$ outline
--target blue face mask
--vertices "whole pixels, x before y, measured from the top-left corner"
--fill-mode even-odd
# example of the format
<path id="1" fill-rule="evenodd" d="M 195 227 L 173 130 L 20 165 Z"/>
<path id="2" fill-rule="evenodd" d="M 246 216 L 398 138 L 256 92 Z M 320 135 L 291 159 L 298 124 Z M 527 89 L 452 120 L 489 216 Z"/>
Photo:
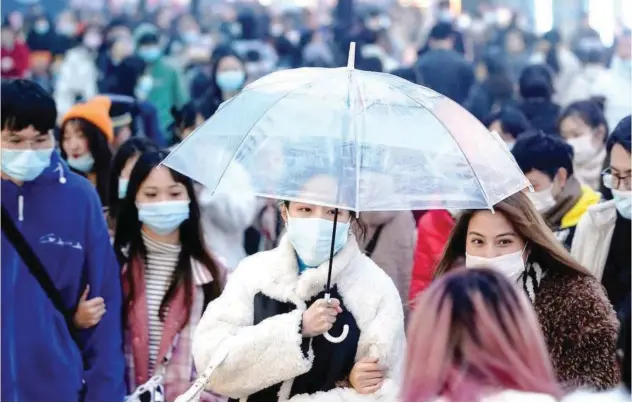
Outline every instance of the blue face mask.
<path id="1" fill-rule="evenodd" d="M 50 166 L 52 153 L 54 148 L 39 150 L 13 150 L 2 148 L 1 153 L 1 169 L 4 174 L 16 180 L 25 182 L 34 180 L 47 168 Z"/>
<path id="2" fill-rule="evenodd" d="M 156 46 L 148 46 L 138 49 L 138 56 L 144 61 L 150 63 L 154 62 L 159 59 L 162 54 L 160 47 Z"/>
<path id="3" fill-rule="evenodd" d="M 36 33 L 42 35 L 48 33 L 50 29 L 50 24 L 46 21 L 38 21 L 34 24 L 33 28 Z"/>
<path id="4" fill-rule="evenodd" d="M 93 157 L 89 152 L 77 158 L 75 158 L 68 156 L 67 161 L 69 166 L 77 171 L 84 173 L 90 173 L 94 165 L 95 161 Z"/>
<path id="5" fill-rule="evenodd" d="M 125 198 L 126 196 L 128 186 L 129 182 L 129 179 L 121 178 L 119 178 L 118 191 L 118 198 L 121 200 Z"/>
<path id="6" fill-rule="evenodd" d="M 333 228 L 333 221 L 317 218 L 297 218 L 289 217 L 287 226 L 288 236 L 298 256 L 305 265 L 309 267 L 317 267 L 329 259 L 331 247 Z M 347 242 L 350 224 L 338 222 L 336 227 L 336 231 L 334 247 L 334 254 L 338 253 Z"/>
<path id="7" fill-rule="evenodd" d="M 622 191 L 613 189 L 612 191 L 613 197 L 615 204 L 617 210 L 621 216 L 629 220 L 632 218 L 632 191 Z"/>
<path id="8" fill-rule="evenodd" d="M 159 235 L 166 235 L 171 233 L 177 229 L 185 220 L 189 218 L 189 200 L 179 200 L 177 201 L 170 201 L 147 203 L 137 203 L 138 213 L 139 220 L 146 225 L 154 232 Z"/>
<path id="9" fill-rule="evenodd" d="M 222 91 L 229 92 L 233 92 L 237 91 L 241 89 L 245 81 L 245 73 L 242 71 L 232 70 L 234 71 L 228 71 L 218 72 L 216 78 L 217 84 Z"/>

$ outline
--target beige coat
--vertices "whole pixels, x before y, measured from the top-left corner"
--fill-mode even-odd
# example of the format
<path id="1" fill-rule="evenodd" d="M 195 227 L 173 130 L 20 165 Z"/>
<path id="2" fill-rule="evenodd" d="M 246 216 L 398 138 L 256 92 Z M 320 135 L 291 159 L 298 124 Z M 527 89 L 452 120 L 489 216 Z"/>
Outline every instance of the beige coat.
<path id="1" fill-rule="evenodd" d="M 364 251 L 374 235 L 376 230 L 380 225 L 384 226 L 371 258 L 375 263 L 387 273 L 394 283 L 404 304 L 404 312 L 406 317 L 409 309 L 407 304 L 410 285 L 414 251 L 416 243 L 416 227 L 413 214 L 409 211 L 395 211 L 391 212 L 364 212 L 360 214 L 361 221 L 366 227 L 361 247 Z"/>
<path id="2" fill-rule="evenodd" d="M 591 206 L 580 220 L 577 226 L 571 249 L 571 255 L 576 259 L 593 274 L 596 279 L 601 282 L 602 277 L 608 255 L 617 217 L 616 207 L 613 201 L 608 201 Z"/>

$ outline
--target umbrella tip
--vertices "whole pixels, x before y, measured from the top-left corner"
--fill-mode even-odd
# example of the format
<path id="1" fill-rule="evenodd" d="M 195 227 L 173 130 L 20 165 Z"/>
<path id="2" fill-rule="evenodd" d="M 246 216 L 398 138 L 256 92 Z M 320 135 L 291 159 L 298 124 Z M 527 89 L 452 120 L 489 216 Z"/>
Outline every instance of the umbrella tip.
<path id="1" fill-rule="evenodd" d="M 355 58 L 356 46 L 356 42 L 351 42 L 350 45 L 349 53 L 348 58 L 348 66 L 347 64 L 348 69 L 353 70 L 355 67 Z"/>

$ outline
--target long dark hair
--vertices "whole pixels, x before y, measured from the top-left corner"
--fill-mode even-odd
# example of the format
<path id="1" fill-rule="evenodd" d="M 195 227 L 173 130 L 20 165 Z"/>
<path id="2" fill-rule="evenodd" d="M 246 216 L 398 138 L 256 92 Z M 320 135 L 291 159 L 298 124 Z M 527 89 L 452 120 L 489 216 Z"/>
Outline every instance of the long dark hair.
<path id="1" fill-rule="evenodd" d="M 230 48 L 224 48 L 216 50 L 213 55 L 213 60 L 211 66 L 211 89 L 213 93 L 220 98 L 223 96 L 222 91 L 218 85 L 216 80 L 217 74 L 218 69 L 220 64 L 223 59 L 229 57 L 233 57 L 240 61 L 240 62 L 247 76 L 247 73 L 245 61 L 234 49 Z M 221 99 L 222 102 L 226 100 Z"/>
<path id="2" fill-rule="evenodd" d="M 125 143 L 123 143 L 114 156 L 111 166 L 109 184 L 109 201 L 108 205 L 110 218 L 116 219 L 118 215 L 121 201 L 118 197 L 119 178 L 123 169 L 130 158 L 136 155 L 151 151 L 159 151 L 158 145 L 151 139 L 142 137 L 129 138 Z"/>
<path id="3" fill-rule="evenodd" d="M 96 174 L 96 188 L 103 206 L 107 206 L 109 198 L 109 179 L 110 165 L 112 158 L 112 153 L 104 133 L 96 126 L 87 120 L 80 118 L 76 118 L 66 121 L 62 126 L 60 132 L 61 142 L 63 143 L 65 128 L 68 123 L 73 122 L 77 124 L 88 142 L 88 148 L 95 161 L 91 173 Z M 64 160 L 68 159 L 67 153 L 61 146 L 61 155 Z M 86 174 L 71 168 L 72 171 L 82 176 L 86 176 Z"/>
<path id="4" fill-rule="evenodd" d="M 195 195 L 192 180 L 168 168 L 175 182 L 183 184 L 190 199 L 190 207 L 189 217 L 180 225 L 179 238 L 181 245 L 181 249 L 176 267 L 169 286 L 161 303 L 159 311 L 160 320 L 165 321 L 165 311 L 168 305 L 175 296 L 179 286 L 183 286 L 185 293 L 185 305 L 189 311 L 192 304 L 193 277 L 191 259 L 194 259 L 204 265 L 210 272 L 214 279 L 209 285 L 210 299 L 205 296 L 205 300 L 212 300 L 220 295 L 221 290 L 219 269 L 206 249 L 200 225 L 200 210 Z M 135 257 L 140 256 L 145 260 L 147 252 L 143 242 L 141 232 L 142 224 L 138 217 L 138 210 L 136 206 L 136 197 L 140 187 L 150 174 L 166 157 L 167 153 L 163 151 L 145 153 L 141 155 L 132 172 L 126 197 L 123 201 L 121 206 L 114 244 L 115 251 L 120 264 L 128 266 L 123 279 L 129 287 L 129 294 L 126 302 L 126 306 L 133 303 L 134 289 L 134 271 L 141 269 L 133 264 Z M 187 312 L 187 319 L 191 313 Z"/>
<path id="5" fill-rule="evenodd" d="M 556 238 L 542 217 L 537 211 L 527 196 L 521 191 L 505 199 L 494 206 L 495 214 L 501 214 L 510 222 L 517 233 L 528 245 L 530 249 L 529 260 L 542 264 L 543 268 L 558 271 L 573 271 L 582 275 L 591 275 L 588 270 L 579 264 Z M 459 216 L 445 246 L 441 260 L 438 264 L 435 274 L 435 278 L 453 269 L 458 260 L 465 256 L 467 234 L 470 221 L 478 210 L 467 210 Z"/>

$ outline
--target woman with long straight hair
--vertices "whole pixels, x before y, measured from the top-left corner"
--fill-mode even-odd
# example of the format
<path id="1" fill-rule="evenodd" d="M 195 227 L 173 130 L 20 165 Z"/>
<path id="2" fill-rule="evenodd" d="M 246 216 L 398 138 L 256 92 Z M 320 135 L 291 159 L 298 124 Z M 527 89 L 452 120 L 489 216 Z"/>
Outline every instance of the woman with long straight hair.
<path id="1" fill-rule="evenodd" d="M 483 267 L 498 270 L 523 290 L 532 302 L 540 324 L 557 377 L 564 387 L 590 386 L 602 389 L 613 387 L 619 380 L 615 356 L 618 321 L 601 285 L 588 271 L 573 259 L 546 224 L 525 193 L 519 192 L 494 205 L 494 212 L 487 210 L 464 211 L 458 218 L 434 277 L 439 277 L 452 270 L 464 259 L 467 268 Z"/>
<path id="2" fill-rule="evenodd" d="M 562 397 L 562 392 L 556 382 L 554 373 L 538 323 L 537 318 L 526 296 L 518 291 L 502 274 L 486 269 L 460 270 L 445 276 L 431 285 L 429 289 L 422 293 L 413 312 L 408 330 L 408 344 L 404 380 L 401 397 L 401 401 L 515 401 L 517 397 L 529 398 L 533 401 L 553 401 Z"/>
<path id="3" fill-rule="evenodd" d="M 224 280 L 223 271 L 206 250 L 200 227 L 200 215 L 191 180 L 160 164 L 167 154 L 163 152 L 150 152 L 141 155 L 131 174 L 127 193 L 120 210 L 114 246 L 123 269 L 123 287 L 125 299 L 125 346 L 129 378 L 128 383 L 130 392 L 157 374 L 163 374 L 166 400 L 171 401 L 188 389 L 195 376 L 191 345 L 193 333 L 201 317 L 205 306 L 220 295 Z M 205 399 L 215 400 L 214 395 L 208 394 Z"/>

